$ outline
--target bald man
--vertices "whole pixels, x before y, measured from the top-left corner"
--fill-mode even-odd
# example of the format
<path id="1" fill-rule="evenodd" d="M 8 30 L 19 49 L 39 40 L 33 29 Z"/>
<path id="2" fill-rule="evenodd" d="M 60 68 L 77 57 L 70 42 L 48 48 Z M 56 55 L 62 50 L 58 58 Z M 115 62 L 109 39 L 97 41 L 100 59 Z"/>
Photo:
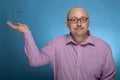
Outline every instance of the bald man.
<path id="1" fill-rule="evenodd" d="M 26 55 L 28 58 L 31 66 L 41 66 L 46 64 L 51 63 L 54 76 L 54 80 L 114 80 L 114 77 L 116 73 L 116 70 L 114 62 L 112 55 L 112 52 L 109 45 L 104 41 L 103 40 L 98 38 L 91 35 L 89 30 L 88 29 L 90 21 L 89 18 L 88 14 L 84 9 L 79 7 L 74 7 L 76 8 L 72 8 L 68 13 L 67 18 L 66 25 L 70 31 L 70 33 L 63 36 L 60 36 L 55 38 L 48 43 L 45 47 L 40 50 L 36 46 L 30 30 L 26 25 L 19 23 L 17 25 L 13 25 L 9 20 L 7 23 L 13 29 L 23 33 L 24 40 L 25 44 L 25 51 Z"/>

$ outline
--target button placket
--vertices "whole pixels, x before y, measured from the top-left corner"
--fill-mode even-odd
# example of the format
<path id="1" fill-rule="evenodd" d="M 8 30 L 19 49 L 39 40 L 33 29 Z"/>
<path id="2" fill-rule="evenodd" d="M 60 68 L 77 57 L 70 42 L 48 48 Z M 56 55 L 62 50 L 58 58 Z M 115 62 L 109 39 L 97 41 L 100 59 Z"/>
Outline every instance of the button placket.
<path id="1" fill-rule="evenodd" d="M 72 46 L 77 56 L 76 62 L 77 60 L 76 64 L 77 63 L 76 65 L 77 69 L 76 68 L 77 72 L 76 70 L 77 76 L 76 74 L 77 79 L 75 80 L 82 80 L 81 67 L 82 66 L 80 66 L 82 61 L 81 58 L 81 48 L 80 50 L 81 46 L 79 45 L 74 45 L 76 46 Z"/>
<path id="2" fill-rule="evenodd" d="M 81 74 L 81 69 L 80 71 L 81 67 L 80 64 L 82 60 L 81 59 L 81 52 L 80 47 L 82 46 L 78 45 L 76 51 L 77 49 L 77 79 L 80 80 L 81 80 L 81 76 L 80 78 Z"/>

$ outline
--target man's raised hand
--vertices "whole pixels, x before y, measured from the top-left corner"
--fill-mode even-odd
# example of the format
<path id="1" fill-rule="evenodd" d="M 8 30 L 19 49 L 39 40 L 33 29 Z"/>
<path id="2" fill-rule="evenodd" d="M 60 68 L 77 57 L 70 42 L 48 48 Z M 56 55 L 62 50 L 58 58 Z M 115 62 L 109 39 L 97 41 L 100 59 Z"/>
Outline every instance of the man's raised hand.
<path id="1" fill-rule="evenodd" d="M 29 31 L 29 29 L 27 25 L 19 23 L 16 24 L 18 25 L 13 25 L 12 22 L 8 21 L 7 24 L 8 26 L 17 31 L 24 33 Z"/>

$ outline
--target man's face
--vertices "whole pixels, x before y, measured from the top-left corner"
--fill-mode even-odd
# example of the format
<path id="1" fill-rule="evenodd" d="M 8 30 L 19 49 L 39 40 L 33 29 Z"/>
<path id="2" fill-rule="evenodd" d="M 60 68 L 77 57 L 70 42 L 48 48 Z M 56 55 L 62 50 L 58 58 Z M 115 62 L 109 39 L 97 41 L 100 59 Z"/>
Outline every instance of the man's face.
<path id="1" fill-rule="evenodd" d="M 69 28 L 72 35 L 73 36 L 83 36 L 87 34 L 89 23 L 90 22 L 88 18 L 88 15 L 86 11 L 80 8 L 75 8 L 71 10 L 68 16 L 68 21 L 66 23 L 67 27 Z"/>

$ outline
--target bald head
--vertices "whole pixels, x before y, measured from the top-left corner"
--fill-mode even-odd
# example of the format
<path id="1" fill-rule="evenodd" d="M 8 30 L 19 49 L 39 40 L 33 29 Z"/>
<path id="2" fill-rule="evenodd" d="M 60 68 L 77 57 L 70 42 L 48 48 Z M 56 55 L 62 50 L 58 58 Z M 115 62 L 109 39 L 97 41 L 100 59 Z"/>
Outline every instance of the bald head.
<path id="1" fill-rule="evenodd" d="M 75 7 L 71 9 L 70 10 L 67 15 L 67 19 L 68 19 L 72 16 L 80 14 L 79 15 L 79 16 L 83 16 L 82 15 L 86 17 L 88 17 L 88 14 L 86 10 L 80 7 Z"/>

